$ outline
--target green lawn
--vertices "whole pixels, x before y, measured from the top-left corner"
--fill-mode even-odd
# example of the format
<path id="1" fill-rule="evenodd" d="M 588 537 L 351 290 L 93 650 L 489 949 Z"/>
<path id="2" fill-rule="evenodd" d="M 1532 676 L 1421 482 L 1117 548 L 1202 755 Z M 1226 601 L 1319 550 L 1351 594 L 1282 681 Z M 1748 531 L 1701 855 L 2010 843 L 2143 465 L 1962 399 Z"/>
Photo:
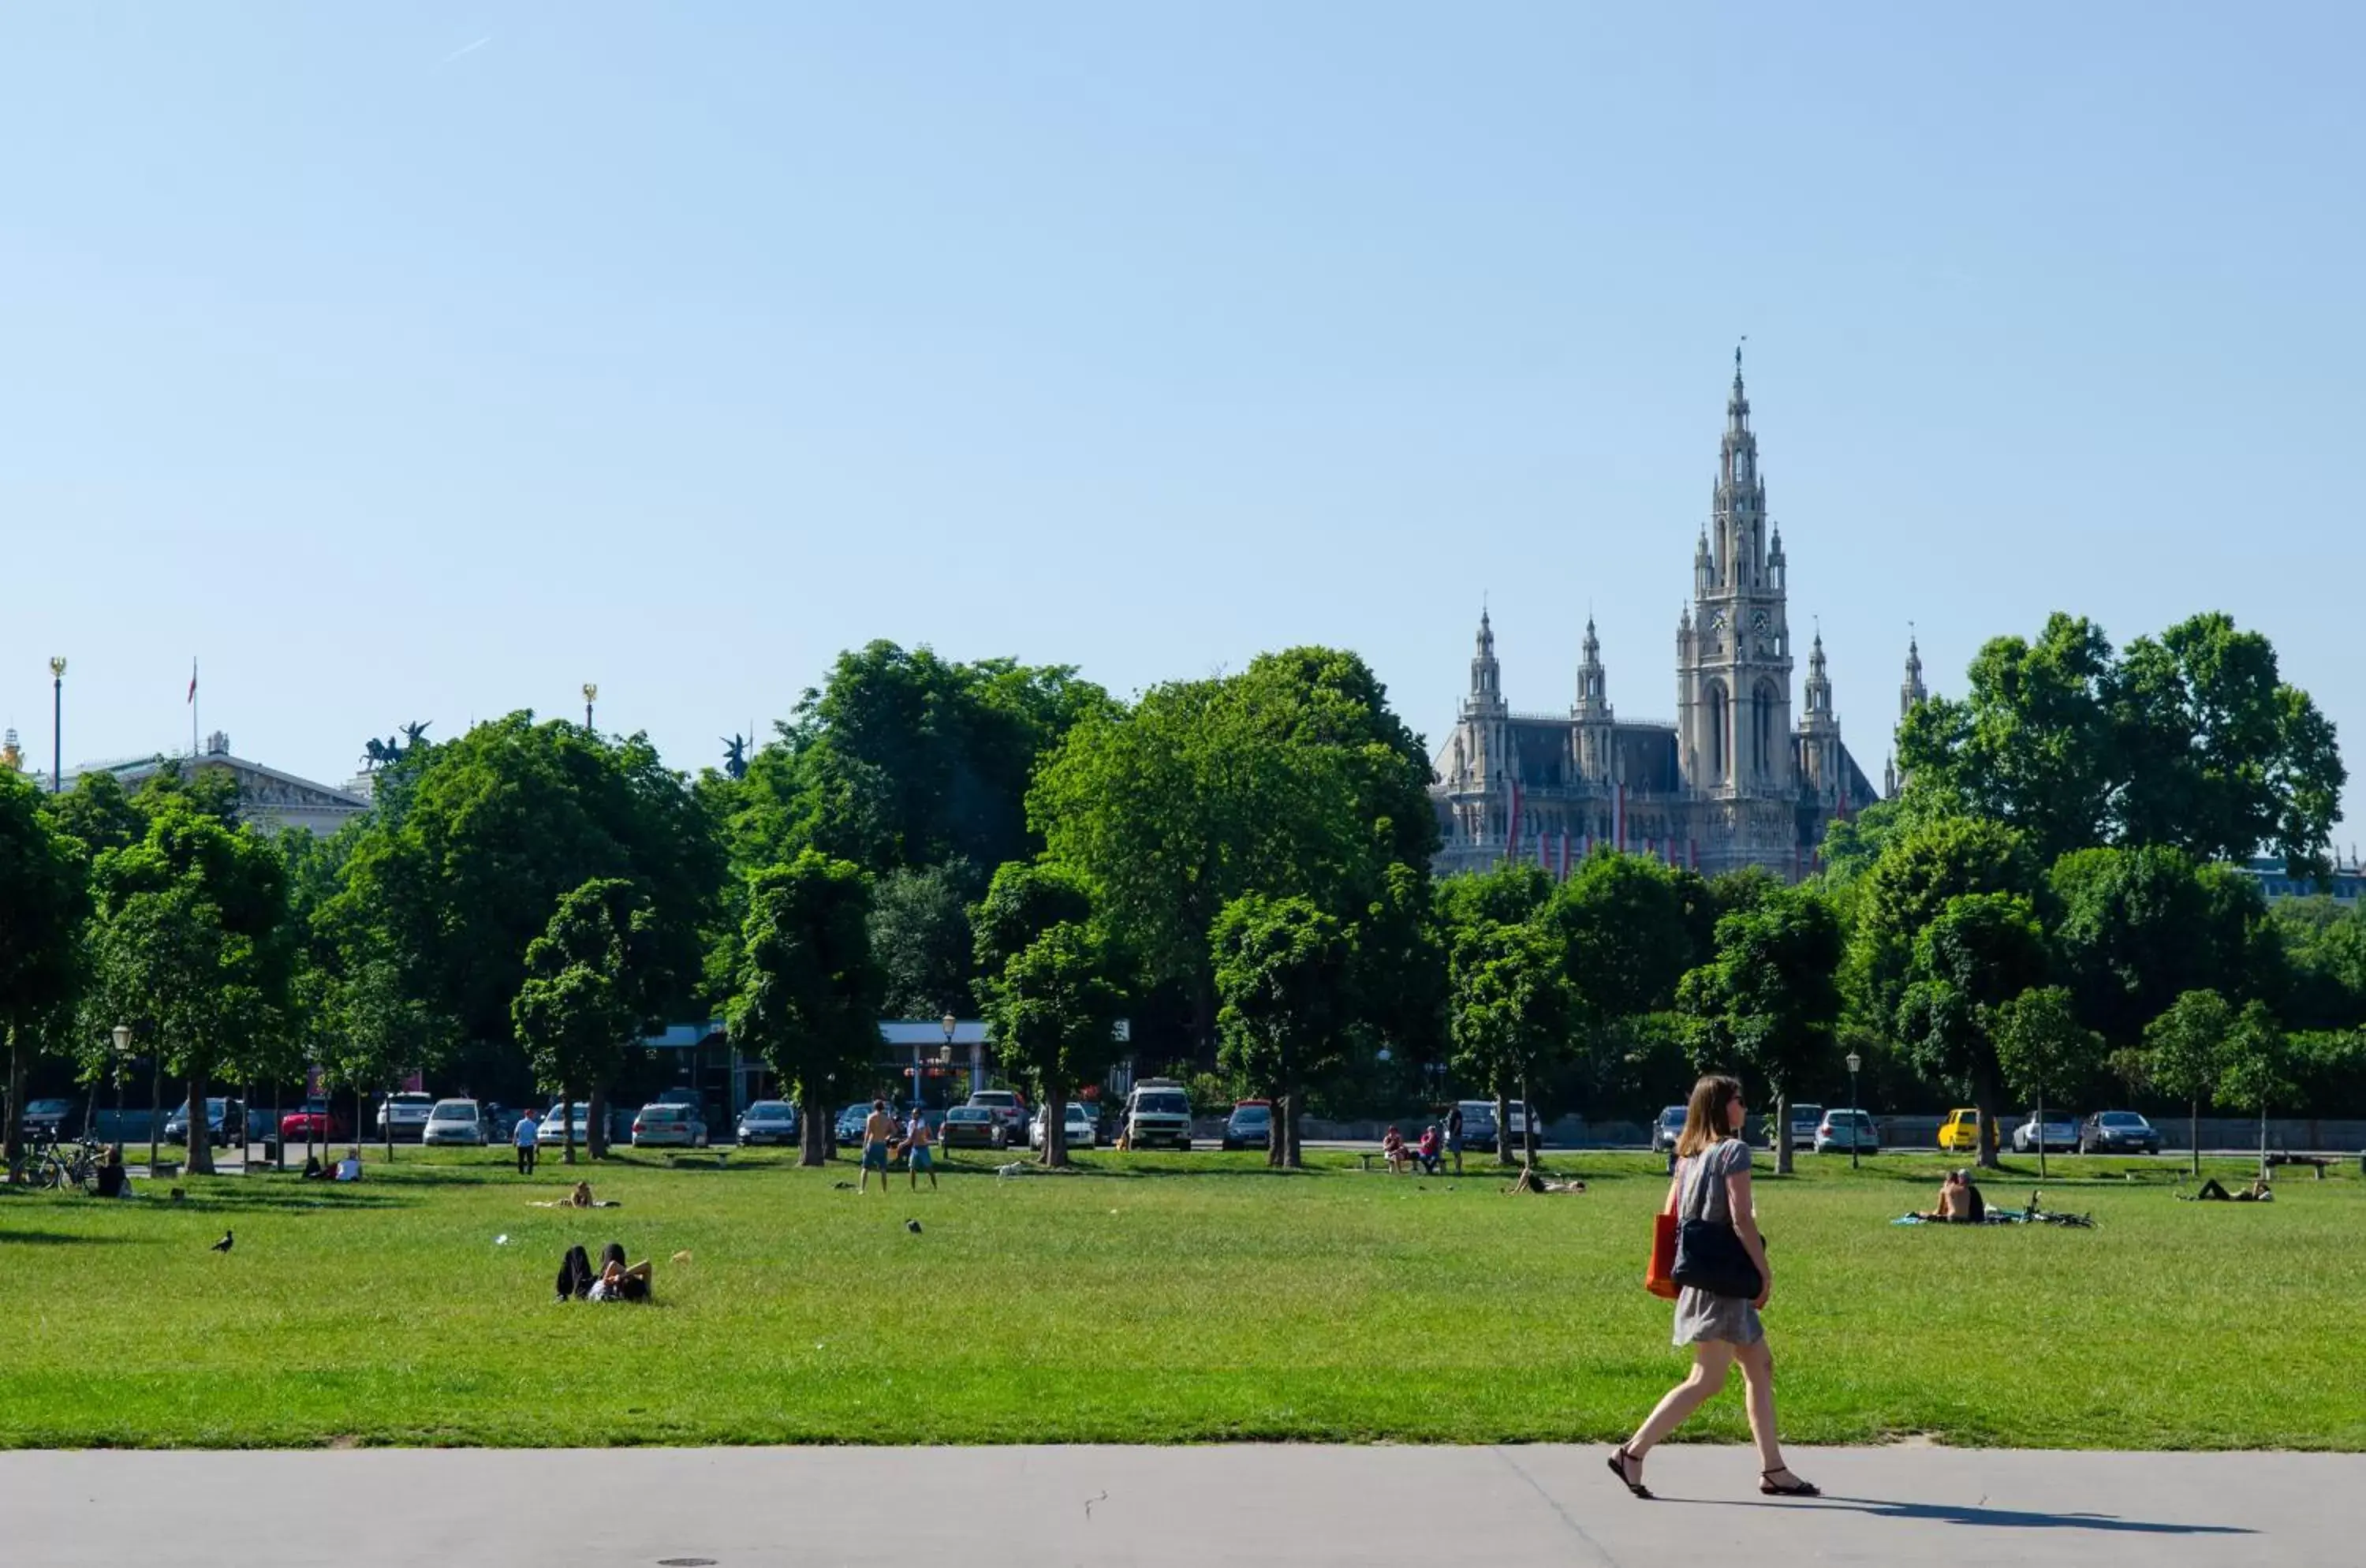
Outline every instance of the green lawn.
<path id="1" fill-rule="evenodd" d="M 1624 1434 L 1681 1371 L 1667 1307 L 1639 1289 L 1659 1166 L 1638 1156 L 1556 1156 L 1594 1186 L 1584 1196 L 1503 1197 L 1496 1178 L 1393 1179 L 1341 1166 L 1279 1178 L 1250 1156 L 1088 1156 L 1088 1174 L 996 1180 L 982 1156 L 958 1162 L 937 1192 L 855 1195 L 849 1164 L 813 1173 L 750 1156 L 718 1172 L 613 1160 L 592 1174 L 623 1208 L 588 1215 L 526 1206 L 561 1192 L 569 1174 L 554 1160 L 529 1184 L 488 1154 L 404 1151 L 350 1189 L 261 1175 L 194 1181 L 183 1204 L 0 1193 L 0 1445 L 572 1444 L 1206 1439 L 1600 1440 Z M 2174 1202 L 2169 1167 L 2058 1159 L 2047 1206 L 2093 1212 L 2099 1229 L 1891 1227 L 1889 1218 L 1929 1201 L 1939 1162 L 1890 1156 L 1852 1177 L 1844 1160 L 1802 1156 L 1802 1175 L 1760 1185 L 1778 1280 L 1769 1317 L 1786 1437 L 1820 1443 L 1922 1435 L 1973 1445 L 2365 1448 L 2366 1182 L 2287 1178 L 2273 1206 Z M 565 1245 L 614 1239 L 659 1260 L 656 1307 L 554 1306 L 550 1281 Z M 1691 1434 L 1730 1440 L 1744 1433 L 1737 1393 L 1725 1395 Z M 1991 1201 L 2025 1201 L 2030 1174 L 1989 1182 Z M 206 1250 L 228 1224 L 239 1239 L 228 1258 Z"/>

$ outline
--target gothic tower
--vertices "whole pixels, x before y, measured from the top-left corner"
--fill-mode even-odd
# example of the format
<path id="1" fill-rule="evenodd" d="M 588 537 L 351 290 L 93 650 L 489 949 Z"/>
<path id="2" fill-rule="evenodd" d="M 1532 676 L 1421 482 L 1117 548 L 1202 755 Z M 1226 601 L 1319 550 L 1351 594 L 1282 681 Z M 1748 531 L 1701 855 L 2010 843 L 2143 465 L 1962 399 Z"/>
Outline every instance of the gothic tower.
<path id="1" fill-rule="evenodd" d="M 1764 490 L 1738 350 L 1712 502 L 1711 525 L 1695 558 L 1696 596 L 1679 631 L 1679 763 L 1686 788 L 1696 795 L 1729 799 L 1789 798 L 1796 795 L 1790 712 L 1792 660 L 1788 644 L 1785 558 L 1779 533 L 1767 520 Z"/>
<path id="2" fill-rule="evenodd" d="M 1606 674 L 1600 658 L 1600 647 L 1594 621 L 1589 614 L 1583 646 L 1576 700 L 1572 708 L 1576 777 L 1589 783 L 1600 783 L 1610 778 L 1614 713 L 1606 695 Z"/>
<path id="3" fill-rule="evenodd" d="M 1845 787 L 1839 727 L 1832 706 L 1832 694 L 1820 632 L 1812 639 L 1808 675 L 1803 690 L 1805 711 L 1800 723 L 1799 761 L 1808 775 L 1805 781 L 1821 801 L 1838 801 Z"/>
<path id="4" fill-rule="evenodd" d="M 1924 684 L 1917 641 L 1910 632 L 1904 678 L 1900 687 L 1898 726 L 1902 727 L 1906 717 L 1915 706 L 1929 695 Z M 1892 760 L 1885 763 L 1884 793 L 1886 797 L 1895 798 L 1906 781 L 1895 766 L 1894 750 Z M 1893 746 L 1897 732 L 1893 729 Z"/>

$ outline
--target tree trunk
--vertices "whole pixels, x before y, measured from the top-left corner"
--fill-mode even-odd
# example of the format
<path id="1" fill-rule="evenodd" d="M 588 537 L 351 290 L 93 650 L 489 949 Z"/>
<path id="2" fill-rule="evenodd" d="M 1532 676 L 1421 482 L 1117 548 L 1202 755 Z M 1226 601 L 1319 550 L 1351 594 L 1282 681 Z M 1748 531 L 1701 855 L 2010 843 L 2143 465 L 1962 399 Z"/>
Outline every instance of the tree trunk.
<path id="1" fill-rule="evenodd" d="M 604 1159 L 608 1152 L 608 1087 L 605 1081 L 595 1081 L 591 1092 L 587 1111 L 586 1140 L 590 1157 L 595 1161 Z"/>
<path id="2" fill-rule="evenodd" d="M 1287 1143 L 1287 1164 L 1289 1168 L 1299 1169 L 1303 1168 L 1301 1122 L 1302 1093 L 1294 1089 L 1290 1099 L 1284 1134 Z"/>
<path id="3" fill-rule="evenodd" d="M 1045 1121 L 1042 1163 L 1047 1167 L 1064 1167 L 1069 1163 L 1065 1137 L 1065 1096 L 1056 1085 L 1046 1085 L 1042 1097 L 1042 1109 Z"/>
<path id="4" fill-rule="evenodd" d="M 284 1083 L 276 1083 L 274 1089 L 274 1100 L 269 1145 L 276 1155 L 273 1164 L 275 1168 L 285 1168 L 284 1131 Z"/>
<path id="5" fill-rule="evenodd" d="M 1509 1123 L 1509 1095 L 1499 1080 L 1495 1089 L 1494 1103 L 1496 1158 L 1499 1166 L 1509 1166 L 1512 1162 Z"/>
<path id="6" fill-rule="evenodd" d="M 2198 1130 L 2199 1115 L 2199 1101 L 2198 1098 L 2190 1102 L 2189 1139 L 2191 1173 L 2197 1180 L 2200 1177 L 2200 1156 Z"/>
<path id="7" fill-rule="evenodd" d="M 391 1114 L 393 1089 L 390 1085 L 385 1091 L 384 1111 L 381 1119 L 385 1159 L 389 1165 L 394 1157 L 394 1128 Z"/>
<path id="8" fill-rule="evenodd" d="M 1789 1100 L 1786 1092 L 1778 1091 L 1774 1098 L 1774 1116 L 1773 1141 L 1775 1151 L 1775 1170 L 1778 1175 L 1791 1175 L 1795 1169 L 1789 1116 Z"/>
<path id="9" fill-rule="evenodd" d="M 2045 1179 L 2047 1173 L 2045 1104 L 2042 1084 L 2036 1091 L 2036 1136 L 2040 1180 Z"/>
<path id="10" fill-rule="evenodd" d="M 1521 1081 L 1523 1113 L 1523 1163 L 1530 1168 L 1534 1166 L 1538 1150 L 1539 1116 L 1530 1096 L 1530 1086 L 1527 1075 L 1523 1074 Z"/>
<path id="11" fill-rule="evenodd" d="M 192 1073 L 188 1080 L 188 1102 L 190 1109 L 187 1132 L 189 1156 L 186 1170 L 191 1175 L 210 1175 L 214 1173 L 210 1134 L 206 1113 L 208 1075 L 199 1071 Z"/>
<path id="12" fill-rule="evenodd" d="M 563 1162 L 570 1167 L 576 1164 L 576 1147 L 572 1118 L 575 1090 L 570 1087 L 562 1085 L 559 1115 L 562 1125 L 564 1143 Z"/>
<path id="13" fill-rule="evenodd" d="M 6 1102 L 5 1159 L 7 1181 L 14 1183 L 22 1178 L 23 1143 L 23 1100 L 26 1068 L 22 1045 L 23 1032 L 12 1022 L 7 1032 L 7 1055 L 8 1058 Z"/>
<path id="14" fill-rule="evenodd" d="M 1972 1086 L 1974 1102 L 1978 1114 L 1977 1139 L 1976 1165 L 1982 1169 L 1997 1169 L 2000 1165 L 1997 1131 L 1997 1088 L 1992 1074 L 1982 1073 L 1975 1077 Z"/>
<path id="15" fill-rule="evenodd" d="M 800 1105 L 800 1152 L 799 1164 L 801 1168 L 819 1168 L 827 1162 L 833 1149 L 834 1130 L 827 1105 L 818 1095 L 808 1094 Z"/>
<path id="16" fill-rule="evenodd" d="M 2266 1105 L 2263 1100 L 2259 1114 L 2259 1160 L 2258 1175 L 2261 1179 L 2265 1179 L 2269 1169 L 2268 1159 L 2268 1117 Z"/>

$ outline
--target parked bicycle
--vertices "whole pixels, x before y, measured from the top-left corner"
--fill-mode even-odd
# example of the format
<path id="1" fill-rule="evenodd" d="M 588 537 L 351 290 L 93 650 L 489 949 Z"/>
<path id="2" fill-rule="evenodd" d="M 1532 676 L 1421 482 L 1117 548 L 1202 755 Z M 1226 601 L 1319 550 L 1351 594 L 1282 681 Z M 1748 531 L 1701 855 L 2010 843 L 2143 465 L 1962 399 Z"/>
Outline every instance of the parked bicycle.
<path id="1" fill-rule="evenodd" d="M 60 1190 L 77 1189 L 86 1193 L 96 1193 L 100 1149 L 96 1136 L 86 1133 L 79 1139 L 62 1142 L 52 1140 L 37 1146 L 32 1155 L 31 1180 L 36 1187 Z"/>

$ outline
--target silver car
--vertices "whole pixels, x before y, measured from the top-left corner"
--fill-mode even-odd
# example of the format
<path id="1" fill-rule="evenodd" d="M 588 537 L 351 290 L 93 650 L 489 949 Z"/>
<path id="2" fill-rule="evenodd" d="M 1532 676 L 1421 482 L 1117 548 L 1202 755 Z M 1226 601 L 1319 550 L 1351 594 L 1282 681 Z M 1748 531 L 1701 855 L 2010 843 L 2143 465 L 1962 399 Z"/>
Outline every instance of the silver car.
<path id="1" fill-rule="evenodd" d="M 1651 1139 L 1651 1148 L 1655 1154 L 1675 1148 L 1688 1116 L 1688 1106 L 1680 1104 L 1664 1107 L 1654 1125 Z"/>
<path id="2" fill-rule="evenodd" d="M 738 1142 L 744 1145 L 794 1144 L 798 1138 L 796 1112 L 792 1105 L 783 1100 L 760 1100 L 750 1103 L 742 1113 L 737 1128 Z"/>
<path id="3" fill-rule="evenodd" d="M 708 1141 L 708 1131 L 697 1111 L 686 1105 L 668 1103 L 645 1105 L 631 1124 L 631 1136 L 634 1146 L 704 1147 Z"/>
<path id="4" fill-rule="evenodd" d="M 432 1145 L 482 1145 L 486 1141 L 485 1123 L 477 1102 L 471 1100 L 456 1099 L 437 1101 L 431 1110 L 422 1134 L 422 1144 Z"/>
<path id="5" fill-rule="evenodd" d="M 2015 1153 L 2026 1154 L 2037 1151 L 2042 1141 L 2045 1152 L 2073 1152 L 2079 1148 L 2079 1130 L 2077 1117 L 2067 1112 L 2048 1112 L 2044 1119 L 2042 1135 L 2036 1112 L 2033 1111 L 2011 1133 L 2011 1145 Z"/>

